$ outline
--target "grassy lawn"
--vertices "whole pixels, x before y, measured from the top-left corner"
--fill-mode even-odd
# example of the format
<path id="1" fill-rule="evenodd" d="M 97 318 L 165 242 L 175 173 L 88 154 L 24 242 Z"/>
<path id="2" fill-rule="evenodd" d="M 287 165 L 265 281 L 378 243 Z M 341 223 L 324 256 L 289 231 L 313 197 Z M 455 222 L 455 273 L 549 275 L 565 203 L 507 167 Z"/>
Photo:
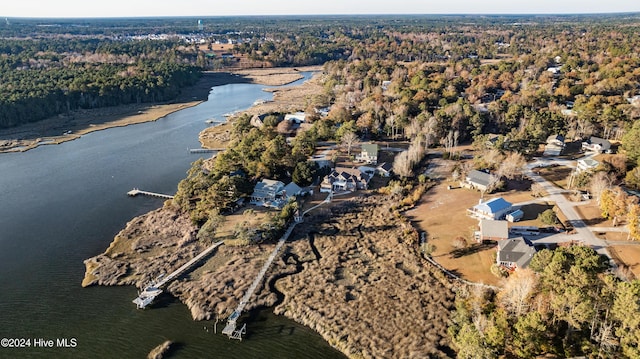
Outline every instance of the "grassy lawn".
<path id="1" fill-rule="evenodd" d="M 565 189 L 568 187 L 568 182 L 567 180 L 573 169 L 569 167 L 563 166 L 548 166 L 550 167 L 539 168 L 535 168 L 533 171 L 541 176 L 548 181 L 552 183 L 556 186 Z"/>
<path id="2" fill-rule="evenodd" d="M 476 229 L 478 221 L 466 215 L 466 210 L 477 204 L 481 193 L 474 191 L 460 188 L 448 190 L 446 186 L 452 183 L 443 182 L 428 191 L 422 198 L 421 202 L 412 210 L 406 212 L 407 217 L 421 230 L 427 232 L 428 241 L 435 245 L 436 249 L 432 254 L 435 260 L 448 269 L 458 273 L 464 278 L 472 281 L 498 285 L 499 279 L 490 273 L 490 266 L 494 262 L 495 248 L 485 246 L 476 248 L 471 246 L 476 242 L 472 241 L 472 231 Z M 452 241 L 459 236 L 465 237 L 470 248 L 465 255 L 458 256 Z"/>
<path id="3" fill-rule="evenodd" d="M 602 217 L 601 212 L 595 200 L 592 200 L 589 204 L 575 207 L 575 210 L 587 225 L 587 226 L 598 227 L 612 227 L 613 225 L 612 221 Z"/>
<path id="4" fill-rule="evenodd" d="M 214 237 L 214 241 L 235 239 L 233 233 L 237 224 L 247 221 L 251 226 L 258 226 L 263 222 L 269 213 L 278 213 L 278 211 L 273 209 L 268 209 L 260 206 L 248 205 L 240 209 L 233 214 L 225 216 L 225 220 L 217 230 Z"/>
<path id="5" fill-rule="evenodd" d="M 613 256 L 617 263 L 621 263 L 628 267 L 633 274 L 636 278 L 640 278 L 640 245 L 621 245 L 617 246 L 609 246 L 608 249 L 612 256 Z"/>

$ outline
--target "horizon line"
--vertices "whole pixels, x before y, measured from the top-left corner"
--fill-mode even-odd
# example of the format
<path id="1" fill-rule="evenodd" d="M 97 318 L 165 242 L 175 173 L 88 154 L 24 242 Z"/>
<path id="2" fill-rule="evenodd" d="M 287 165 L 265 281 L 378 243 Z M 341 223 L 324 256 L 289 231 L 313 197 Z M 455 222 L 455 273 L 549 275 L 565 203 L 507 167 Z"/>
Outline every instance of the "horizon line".
<path id="1" fill-rule="evenodd" d="M 335 16 L 339 17 L 354 16 L 362 17 L 375 16 L 462 16 L 480 17 L 487 16 L 493 17 L 508 16 L 517 16 L 521 17 L 528 16 L 534 17 L 539 16 L 587 16 L 636 15 L 640 15 L 640 10 L 635 11 L 605 12 L 578 12 L 572 13 L 568 12 L 554 13 L 485 13 L 366 13 L 314 14 L 239 14 L 217 15 L 138 15 L 116 16 L 58 16 L 54 17 L 28 16 L 12 16 L 0 15 L 0 18 L 11 19 L 40 20 L 50 20 L 61 19 L 70 20 L 74 19 L 78 20 L 89 19 L 151 19 L 174 18 L 218 18 L 241 17 L 326 17 Z"/>

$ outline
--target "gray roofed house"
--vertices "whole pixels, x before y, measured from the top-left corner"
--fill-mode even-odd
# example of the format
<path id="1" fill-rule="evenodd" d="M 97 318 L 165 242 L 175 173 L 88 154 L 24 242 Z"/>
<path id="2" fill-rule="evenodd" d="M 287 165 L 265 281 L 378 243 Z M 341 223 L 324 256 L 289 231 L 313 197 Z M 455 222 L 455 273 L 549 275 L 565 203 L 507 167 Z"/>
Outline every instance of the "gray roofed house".
<path id="1" fill-rule="evenodd" d="M 391 176 L 392 169 L 393 167 L 392 163 L 387 162 L 383 162 L 383 163 L 378 166 L 377 165 L 377 170 L 378 174 L 384 177 L 388 177 Z"/>
<path id="2" fill-rule="evenodd" d="M 482 191 L 486 191 L 490 185 L 493 179 L 491 174 L 489 173 L 477 170 L 471 170 L 467 175 L 464 182 L 460 185 L 470 188 Z"/>
<path id="3" fill-rule="evenodd" d="M 283 191 L 284 195 L 287 199 L 293 197 L 300 195 L 302 192 L 302 188 L 297 185 L 296 183 L 292 182 L 291 182 L 283 188 Z"/>
<path id="4" fill-rule="evenodd" d="M 320 192 L 343 191 L 355 191 L 359 189 L 367 189 L 369 182 L 373 176 L 366 173 L 364 173 L 357 169 L 351 168 L 336 167 L 330 174 L 325 177 L 321 184 Z"/>
<path id="5" fill-rule="evenodd" d="M 492 240 L 499 241 L 508 239 L 509 234 L 507 221 L 481 219 L 479 223 L 480 230 L 477 235 L 476 239 L 480 242 L 487 240 Z"/>
<path id="6" fill-rule="evenodd" d="M 579 172 L 591 170 L 596 168 L 599 164 L 599 162 L 591 158 L 584 158 L 586 159 L 581 159 L 577 161 L 577 165 L 576 169 L 578 173 Z"/>
<path id="7" fill-rule="evenodd" d="M 582 142 L 582 148 L 589 151 L 599 152 L 601 153 L 606 151 L 610 149 L 611 148 L 611 144 L 608 140 L 601 138 L 593 136 L 586 142 Z"/>
<path id="8" fill-rule="evenodd" d="M 532 246 L 531 242 L 521 237 L 518 237 L 499 242 L 497 256 L 496 260 L 498 265 L 511 269 L 526 268 L 529 264 L 532 258 L 536 254 L 536 249 Z"/>
<path id="9" fill-rule="evenodd" d="M 257 183 L 251 196 L 251 203 L 260 205 L 269 206 L 275 204 L 276 200 L 282 196 L 285 185 L 280 181 L 267 179 L 263 179 L 262 181 Z"/>

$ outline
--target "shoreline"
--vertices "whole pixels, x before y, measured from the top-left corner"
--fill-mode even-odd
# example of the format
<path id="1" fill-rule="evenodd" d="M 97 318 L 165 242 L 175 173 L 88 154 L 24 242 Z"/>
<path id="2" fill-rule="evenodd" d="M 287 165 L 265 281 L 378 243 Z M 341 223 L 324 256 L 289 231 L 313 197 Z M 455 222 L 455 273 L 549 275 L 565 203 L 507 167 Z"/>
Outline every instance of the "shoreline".
<path id="1" fill-rule="evenodd" d="M 331 346 L 349 357 L 354 355 L 369 358 L 385 356 L 391 352 L 404 356 L 419 353 L 425 356 L 453 356 L 445 327 L 453 301 L 453 284 L 441 272 L 419 256 L 417 250 L 418 232 L 404 215 L 389 216 L 397 199 L 374 193 L 368 193 L 323 209 L 305 221 L 307 225 L 294 231 L 284 250 L 288 254 L 273 263 L 261 288 L 256 291 L 245 308 L 247 312 L 264 308 L 304 325 L 319 334 Z M 208 244 L 197 239 L 198 231 L 186 216 L 177 211 L 170 200 L 163 207 L 134 218 L 118 233 L 105 251 L 85 261 L 86 271 L 82 286 L 103 285 L 134 285 L 141 289 L 151 280 L 194 257 Z M 225 317 L 235 308 L 275 244 L 264 243 L 256 246 L 234 246 L 230 244 L 219 247 L 215 254 L 193 270 L 184 280 L 170 282 L 165 290 L 187 307 L 193 320 L 199 321 Z M 319 81 L 308 81 L 303 85 L 276 91 L 286 99 L 275 98 L 273 103 L 254 106 L 241 112 L 267 111 L 275 106 L 282 109 L 293 103 L 298 103 L 317 88 Z M 416 333 L 428 333 L 429 340 L 425 344 Z M 378 307 L 392 308 L 380 313 Z M 217 125 L 206 130 L 225 128 Z M 357 319 L 348 313 L 360 313 Z M 386 326 L 393 330 L 379 330 Z"/>
<path id="2" fill-rule="evenodd" d="M 156 121 L 173 113 L 199 104 L 207 100 L 212 87 L 230 84 L 245 83 L 262 84 L 266 86 L 282 86 L 296 81 L 303 76 L 297 72 L 319 70 L 319 66 L 312 67 L 278 68 L 241 70 L 226 72 L 204 72 L 199 82 L 188 88 L 183 89 L 181 95 L 170 103 L 132 104 L 86 110 L 75 110 L 69 113 L 55 116 L 33 123 L 22 125 L 14 128 L 0 129 L 0 154 L 7 153 L 23 152 L 45 145 L 55 145 L 70 141 L 75 140 L 89 133 L 120 127 Z"/>

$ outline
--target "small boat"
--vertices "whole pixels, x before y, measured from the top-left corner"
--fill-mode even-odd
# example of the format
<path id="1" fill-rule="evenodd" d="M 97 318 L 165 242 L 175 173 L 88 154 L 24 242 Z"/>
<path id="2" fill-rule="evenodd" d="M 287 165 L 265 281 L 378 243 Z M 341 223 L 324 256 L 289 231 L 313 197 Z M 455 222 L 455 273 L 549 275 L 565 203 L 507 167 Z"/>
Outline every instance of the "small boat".
<path id="1" fill-rule="evenodd" d="M 212 124 L 218 122 L 216 119 L 212 118 L 207 120 L 206 119 L 205 123 L 210 124 Z"/>

